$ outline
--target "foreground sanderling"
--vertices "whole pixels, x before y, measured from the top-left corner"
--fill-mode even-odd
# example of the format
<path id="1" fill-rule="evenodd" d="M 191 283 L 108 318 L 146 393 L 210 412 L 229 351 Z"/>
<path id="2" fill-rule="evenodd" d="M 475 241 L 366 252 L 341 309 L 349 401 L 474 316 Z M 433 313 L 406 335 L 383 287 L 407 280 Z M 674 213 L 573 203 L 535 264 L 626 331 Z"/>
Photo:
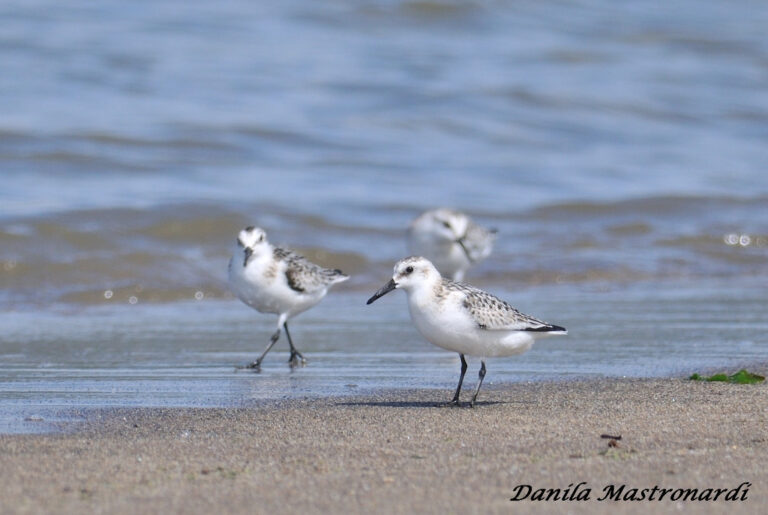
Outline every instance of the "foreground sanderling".
<path id="1" fill-rule="evenodd" d="M 279 316 L 276 332 L 272 336 L 269 344 L 259 358 L 246 367 L 259 369 L 263 359 L 280 337 L 281 329 L 285 329 L 291 352 L 289 362 L 293 365 L 306 362 L 304 356 L 294 347 L 287 325 L 288 320 L 317 304 L 326 294 L 331 285 L 347 280 L 349 277 L 340 271 L 323 268 L 288 250 L 273 246 L 267 241 L 265 232 L 261 228 L 248 227 L 239 232 L 237 246 L 229 263 L 229 284 L 234 293 L 246 304 L 263 313 L 273 313 Z"/>
<path id="2" fill-rule="evenodd" d="M 466 284 L 444 279 L 430 261 L 422 257 L 408 257 L 396 263 L 392 279 L 368 300 L 367 305 L 398 287 L 407 292 L 411 317 L 419 332 L 431 343 L 439 347 L 459 353 L 461 361 L 461 374 L 455 394 L 450 404 L 459 405 L 459 395 L 467 366 L 465 355 L 476 356 L 482 358 L 478 384 L 469 406 L 474 405 L 486 372 L 485 359 L 520 354 L 530 349 L 536 338 L 548 335 L 567 334 L 566 328 L 546 323 L 522 313 L 504 301 L 484 291 Z"/>
<path id="3" fill-rule="evenodd" d="M 486 258 L 492 251 L 496 230 L 482 227 L 473 222 L 466 214 L 452 209 L 441 208 L 424 212 L 411 222 L 408 231 L 408 244 L 411 254 L 426 256 L 445 276 L 450 276 L 456 281 L 462 281 L 467 269 L 472 265 Z"/>

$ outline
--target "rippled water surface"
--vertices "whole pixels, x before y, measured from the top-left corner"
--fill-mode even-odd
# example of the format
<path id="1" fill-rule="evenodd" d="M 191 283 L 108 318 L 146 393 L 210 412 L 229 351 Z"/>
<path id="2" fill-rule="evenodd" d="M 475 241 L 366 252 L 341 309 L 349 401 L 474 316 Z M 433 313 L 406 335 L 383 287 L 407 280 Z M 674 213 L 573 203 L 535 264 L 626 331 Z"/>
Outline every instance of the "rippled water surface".
<path id="1" fill-rule="evenodd" d="M 393 296 L 366 307 L 362 303 L 389 275 L 393 262 L 405 254 L 404 227 L 424 208 L 446 205 L 466 210 L 479 222 L 499 229 L 498 245 L 491 257 L 469 273 L 467 280 L 501 295 L 523 310 L 568 327 L 569 337 L 542 342 L 523 357 L 492 361 L 488 381 L 604 375 L 666 376 L 696 369 L 767 361 L 766 310 L 768 299 L 768 7 L 761 2 L 520 2 L 416 0 L 298 2 L 53 2 L 6 1 L 0 7 L 0 393 L 0 431 L 30 431 L 56 420 L 61 408 L 111 405 L 230 405 L 261 398 L 357 392 L 384 387 L 454 387 L 458 359 L 423 343 L 409 322 L 404 299 Z M 235 233 L 247 223 L 264 226 L 272 239 L 353 276 L 316 308 L 294 321 L 293 330 L 311 364 L 291 373 L 280 348 L 259 374 L 233 372 L 264 346 L 275 321 L 241 306 L 227 291 L 224 272 Z"/>

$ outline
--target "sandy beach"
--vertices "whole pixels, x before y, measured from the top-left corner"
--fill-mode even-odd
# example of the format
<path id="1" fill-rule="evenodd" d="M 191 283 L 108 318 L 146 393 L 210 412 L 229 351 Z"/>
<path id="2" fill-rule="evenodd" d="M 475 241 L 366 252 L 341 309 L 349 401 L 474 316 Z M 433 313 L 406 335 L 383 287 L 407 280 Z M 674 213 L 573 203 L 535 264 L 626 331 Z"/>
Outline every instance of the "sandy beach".
<path id="1" fill-rule="evenodd" d="M 285 513 L 308 512 L 445 513 L 570 512 L 574 513 L 672 511 L 757 513 L 768 510 L 768 402 L 765 386 L 696 382 L 683 379 L 645 380 L 606 380 L 495 385 L 482 393 L 480 404 L 473 409 L 435 406 L 451 396 L 447 391 L 392 391 L 370 396 L 281 401 L 228 409 L 133 409 L 99 410 L 83 413 L 86 421 L 64 434 L 0 436 L 0 496 L 3 513 L 169 513 Z M 624 492 L 632 488 L 734 488 L 746 481 L 739 495 L 747 501 L 598 501 L 607 485 L 626 485 Z M 563 489 L 581 482 L 590 490 L 590 501 L 510 501 L 518 484 Z M 622 437 L 616 442 L 600 437 L 605 434 Z"/>

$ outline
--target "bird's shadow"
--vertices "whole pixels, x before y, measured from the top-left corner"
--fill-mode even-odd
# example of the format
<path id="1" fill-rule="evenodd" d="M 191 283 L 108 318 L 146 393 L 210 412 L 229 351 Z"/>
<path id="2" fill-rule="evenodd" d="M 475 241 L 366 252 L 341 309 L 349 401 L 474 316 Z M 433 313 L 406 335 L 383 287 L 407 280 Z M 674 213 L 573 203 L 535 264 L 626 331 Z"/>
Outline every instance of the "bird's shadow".
<path id="1" fill-rule="evenodd" d="M 335 403 L 338 406 L 355 406 L 378 407 L 405 408 L 433 408 L 456 409 L 464 408 L 471 409 L 468 402 L 463 403 L 459 406 L 451 405 L 447 403 L 443 403 L 431 401 L 405 401 L 352 401 Z M 476 401 L 474 407 L 477 408 L 487 406 L 507 404 L 501 401 Z"/>

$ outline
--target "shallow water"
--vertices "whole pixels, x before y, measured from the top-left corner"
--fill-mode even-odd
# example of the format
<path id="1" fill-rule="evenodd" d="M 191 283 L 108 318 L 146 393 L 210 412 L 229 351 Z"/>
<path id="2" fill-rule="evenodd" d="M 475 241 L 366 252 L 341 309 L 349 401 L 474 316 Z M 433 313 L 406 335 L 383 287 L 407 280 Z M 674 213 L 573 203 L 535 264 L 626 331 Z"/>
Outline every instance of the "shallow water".
<path id="1" fill-rule="evenodd" d="M 467 275 L 470 282 L 499 293 L 524 311 L 570 328 L 569 337 L 542 342 L 522 358 L 493 361 L 488 381 L 602 375 L 669 375 L 704 367 L 764 361 L 768 267 L 768 8 L 759 2 L 531 2 L 383 0 L 315 2 L 153 2 L 5 2 L 0 8 L 0 175 L 0 431 L 35 430 L 68 406 L 139 405 L 226 405 L 259 398 L 352 392 L 387 387 L 453 388 L 458 360 L 423 343 L 409 323 L 403 299 L 383 299 L 367 309 L 360 303 L 388 278 L 393 262 L 405 254 L 404 228 L 422 209 L 442 205 L 461 208 L 500 233 L 494 254 Z M 247 223 L 264 226 L 273 240 L 299 249 L 312 259 L 354 275 L 322 304 L 295 321 L 294 332 L 311 359 L 308 367 L 291 372 L 277 353 L 260 374 L 234 373 L 234 365 L 250 360 L 264 345 L 274 322 L 240 305 L 226 290 L 225 271 L 234 234 Z"/>
<path id="2" fill-rule="evenodd" d="M 291 370 L 287 363 L 287 344 L 282 342 L 267 356 L 260 373 L 234 368 L 254 360 L 266 344 L 275 322 L 232 300 L 189 301 L 172 303 L 51 308 L 34 312 L 5 312 L 0 319 L 5 331 L 0 386 L 0 432 L 49 430 L 51 425 L 71 421 L 72 409 L 111 406 L 229 406 L 271 399 L 359 394 L 385 388 L 442 388 L 448 401 L 458 377 L 459 357 L 426 344 L 409 322 L 404 296 L 398 291 L 367 307 L 363 292 L 343 291 L 331 295 L 325 302 L 292 322 L 294 341 L 310 360 L 307 366 Z M 568 336 L 539 340 L 531 351 L 518 357 L 489 360 L 486 384 L 531 380 L 597 377 L 660 377 L 766 361 L 768 356 L 762 336 L 768 328 L 763 312 L 768 298 L 764 287 L 746 283 L 730 284 L 725 281 L 706 285 L 685 283 L 645 283 L 618 287 L 576 289 L 569 285 L 527 287 L 517 291 L 495 291 L 524 309 L 570 328 Z M 469 396 L 476 379 L 479 361 L 471 359 L 465 389 Z"/>

